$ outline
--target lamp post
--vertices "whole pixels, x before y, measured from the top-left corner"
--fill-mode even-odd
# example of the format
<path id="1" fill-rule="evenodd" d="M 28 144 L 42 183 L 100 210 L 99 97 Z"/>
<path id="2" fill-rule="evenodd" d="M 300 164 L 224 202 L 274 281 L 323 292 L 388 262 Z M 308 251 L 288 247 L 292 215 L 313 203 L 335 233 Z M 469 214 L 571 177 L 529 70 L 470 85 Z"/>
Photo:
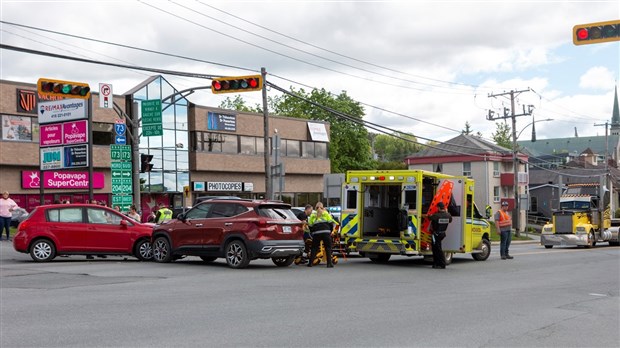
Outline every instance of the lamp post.
<path id="1" fill-rule="evenodd" d="M 537 122 L 550 121 L 553 119 L 548 119 L 533 121 L 524 127 L 517 136 L 516 129 L 516 118 L 512 117 L 513 125 L 513 153 L 514 187 L 514 202 L 515 206 L 513 212 L 514 223 L 515 229 L 515 236 L 518 237 L 520 236 L 520 213 L 519 196 L 518 163 L 519 165 L 518 156 L 518 150 L 517 139 L 521 134 L 528 126 L 533 125 Z"/>

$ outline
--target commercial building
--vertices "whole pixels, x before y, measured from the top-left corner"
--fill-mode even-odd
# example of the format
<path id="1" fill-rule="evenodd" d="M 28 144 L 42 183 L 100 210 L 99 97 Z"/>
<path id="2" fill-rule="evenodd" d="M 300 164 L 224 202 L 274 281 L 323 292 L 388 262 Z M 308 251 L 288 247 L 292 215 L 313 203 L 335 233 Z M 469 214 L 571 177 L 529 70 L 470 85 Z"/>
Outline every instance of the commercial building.
<path id="1" fill-rule="evenodd" d="M 147 215 L 155 206 L 166 204 L 178 208 L 189 205 L 199 196 L 233 195 L 246 198 L 264 199 L 266 191 L 264 118 L 262 114 L 222 109 L 192 104 L 161 76 L 152 76 L 125 94 L 110 96 L 105 108 L 97 87 L 92 85 L 92 115 L 91 130 L 81 130 L 85 135 L 72 137 L 65 135 L 83 125 L 71 123 L 71 130 L 67 129 L 69 123 L 52 124 L 52 128 L 65 137 L 57 138 L 47 125 L 39 124 L 41 106 L 60 98 L 38 94 L 36 84 L 0 80 L 0 116 L 2 124 L 2 136 L 0 140 L 0 190 L 9 191 L 18 204 L 29 210 L 40 204 L 42 198 L 46 204 L 60 199 L 84 203 L 90 196 L 88 170 L 82 165 L 86 158 L 69 157 L 58 166 L 48 166 L 43 163 L 44 157 L 55 157 L 48 150 L 58 144 L 68 154 L 66 147 L 92 146 L 93 183 L 92 188 L 94 199 L 111 204 L 113 200 L 112 173 L 111 145 L 131 142 L 131 133 L 139 132 L 139 153 L 149 160 L 150 168 L 138 175 L 141 194 L 140 210 Z M 270 166 L 274 166 L 272 178 L 274 197 L 295 205 L 313 203 L 322 199 L 323 187 L 323 175 L 330 172 L 329 147 L 329 124 L 325 122 L 269 115 Z M 161 135 L 146 136 L 142 123 L 137 130 L 131 126 L 131 118 L 141 118 L 141 104 L 147 100 L 161 100 Z M 119 135 L 115 125 L 123 122 L 123 114 L 130 116 L 126 123 L 126 133 Z M 134 176 L 140 170 L 140 161 L 134 159 L 130 170 Z M 78 137 L 86 144 L 72 145 Z M 128 197 L 130 190 L 121 194 Z M 278 173 L 284 174 L 281 182 Z"/>

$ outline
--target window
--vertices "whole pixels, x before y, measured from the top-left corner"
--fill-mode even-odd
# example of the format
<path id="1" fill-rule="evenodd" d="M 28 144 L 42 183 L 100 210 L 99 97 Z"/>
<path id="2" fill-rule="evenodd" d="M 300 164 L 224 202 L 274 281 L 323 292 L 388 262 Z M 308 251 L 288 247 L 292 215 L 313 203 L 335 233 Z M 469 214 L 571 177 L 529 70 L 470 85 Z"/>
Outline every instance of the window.
<path id="1" fill-rule="evenodd" d="M 537 197 L 530 196 L 530 212 L 537 213 L 538 211 Z"/>
<path id="2" fill-rule="evenodd" d="M 110 123 L 104 123 L 92 122 L 92 135 L 93 141 L 92 139 L 94 145 L 109 145 L 114 144 L 114 125 Z"/>
<path id="3" fill-rule="evenodd" d="M 493 162 L 493 177 L 500 177 L 500 163 L 498 162 Z"/>
<path id="4" fill-rule="evenodd" d="M 442 163 L 438 163 L 435 168 L 435 172 L 438 173 L 442 173 L 443 171 L 443 165 Z"/>
<path id="5" fill-rule="evenodd" d="M 500 202 L 500 187 L 498 186 L 494 186 L 493 189 L 493 202 L 497 203 Z"/>
<path id="6" fill-rule="evenodd" d="M 282 144 L 285 148 L 286 150 L 285 155 L 288 157 L 300 157 L 301 153 L 299 152 L 301 151 L 300 146 L 300 141 L 296 140 L 282 140 Z"/>
<path id="7" fill-rule="evenodd" d="M 97 208 L 87 208 L 88 223 L 101 224 L 115 224 L 113 225 L 120 224 L 122 217 L 116 214 Z"/>
<path id="8" fill-rule="evenodd" d="M 255 155 L 257 153 L 256 148 L 256 143 L 257 137 L 241 136 L 239 137 L 240 143 L 240 149 L 239 149 L 241 154 L 251 155 Z"/>
<path id="9" fill-rule="evenodd" d="M 222 149 L 222 153 L 237 154 L 238 152 L 238 140 L 236 135 L 224 134 L 223 137 Z"/>
<path id="10" fill-rule="evenodd" d="M 206 203 L 208 204 L 200 204 L 194 207 L 188 211 L 185 215 L 186 219 L 203 219 L 207 217 L 211 208 L 214 205 Z"/>
<path id="11" fill-rule="evenodd" d="M 314 158 L 315 156 L 315 143 L 311 142 L 302 142 L 302 157 L 307 158 Z"/>
<path id="12" fill-rule="evenodd" d="M 471 177 L 471 162 L 463 162 L 463 176 Z"/>
<path id="13" fill-rule="evenodd" d="M 65 208 L 63 209 L 52 209 L 48 210 L 48 221 L 53 222 L 83 223 L 82 208 Z"/>

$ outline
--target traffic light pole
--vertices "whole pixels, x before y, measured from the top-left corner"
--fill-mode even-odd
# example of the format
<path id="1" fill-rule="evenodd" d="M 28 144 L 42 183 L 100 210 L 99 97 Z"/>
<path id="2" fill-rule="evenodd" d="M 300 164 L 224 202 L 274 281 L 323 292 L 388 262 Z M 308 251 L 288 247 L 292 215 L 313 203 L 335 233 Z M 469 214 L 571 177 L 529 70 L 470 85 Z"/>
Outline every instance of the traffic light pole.
<path id="1" fill-rule="evenodd" d="M 261 69 L 262 83 L 263 81 L 262 92 L 263 105 L 264 127 L 264 150 L 265 184 L 265 199 L 273 199 L 273 191 L 271 179 L 270 151 L 269 142 L 269 118 L 267 104 L 267 92 L 265 87 L 266 83 L 266 70 L 263 66 Z"/>

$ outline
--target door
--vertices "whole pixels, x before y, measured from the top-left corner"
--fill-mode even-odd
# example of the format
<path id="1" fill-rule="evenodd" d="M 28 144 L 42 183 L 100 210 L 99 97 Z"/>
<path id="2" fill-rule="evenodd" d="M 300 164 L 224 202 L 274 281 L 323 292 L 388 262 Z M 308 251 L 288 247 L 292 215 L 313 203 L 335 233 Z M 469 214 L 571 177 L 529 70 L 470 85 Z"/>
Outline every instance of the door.
<path id="1" fill-rule="evenodd" d="M 206 247 L 219 248 L 222 244 L 228 232 L 242 232 L 246 231 L 248 222 L 244 219 L 240 219 L 234 218 L 238 215 L 248 211 L 248 208 L 241 204 L 232 202 L 230 203 L 215 203 L 212 208 L 205 223 L 204 235 Z"/>
<path id="2" fill-rule="evenodd" d="M 62 208 L 55 208 L 47 210 L 47 217 L 46 228 L 49 233 L 56 239 L 57 243 L 56 247 L 60 251 L 81 251 L 85 246 L 85 239 L 86 225 L 83 220 L 83 209 L 80 207 L 64 207 Z"/>
<path id="3" fill-rule="evenodd" d="M 170 235 L 172 239 L 173 248 L 176 249 L 193 250 L 202 249 L 205 242 L 204 239 L 204 235 L 207 224 L 207 217 L 213 206 L 212 203 L 205 202 L 197 205 L 185 213 L 185 216 L 183 220 L 177 220 L 170 223 L 170 228 L 174 231 Z"/>
<path id="4" fill-rule="evenodd" d="M 130 252 L 132 247 L 131 240 L 131 233 L 127 225 L 121 225 L 124 216 L 110 209 L 94 206 L 86 208 L 86 215 L 87 221 L 85 234 L 85 238 L 87 251 L 100 252 L 121 252 L 125 253 Z"/>

